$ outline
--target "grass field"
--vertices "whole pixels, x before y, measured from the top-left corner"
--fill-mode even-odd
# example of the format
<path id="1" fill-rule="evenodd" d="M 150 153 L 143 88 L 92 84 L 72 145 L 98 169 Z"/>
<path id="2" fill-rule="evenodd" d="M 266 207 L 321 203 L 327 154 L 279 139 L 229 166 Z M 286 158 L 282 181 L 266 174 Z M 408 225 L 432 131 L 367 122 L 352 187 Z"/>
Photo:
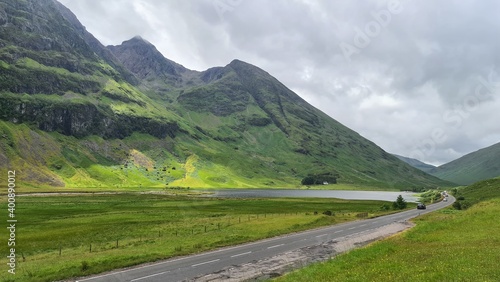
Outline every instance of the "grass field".
<path id="1" fill-rule="evenodd" d="M 467 210 L 457 210 L 450 208 L 432 213 L 415 219 L 416 227 L 402 234 L 380 242 L 375 243 L 366 248 L 355 250 L 324 263 L 314 264 L 275 280 L 279 282 L 302 281 L 500 281 L 500 269 L 497 265 L 500 261 L 500 221 L 498 217 L 500 213 L 500 178 L 481 182 L 459 190 L 457 194 L 462 196 L 473 205 Z"/>
<path id="2" fill-rule="evenodd" d="M 4 263 L 0 277 L 0 281 L 50 281 L 102 272 L 107 270 L 235 244 L 283 234 L 357 219 L 358 213 L 368 213 L 370 217 L 384 213 L 379 209 L 385 202 L 375 201 L 352 201 L 333 199 L 254 199 L 248 200 L 195 198 L 197 197 L 136 194 L 90 195 L 45 197 L 25 196 L 17 198 L 16 216 L 18 220 L 16 232 L 16 241 L 17 267 L 15 276 L 8 274 Z M 0 235 L 3 239 L 8 237 L 7 228 L 2 228 Z M 321 214 L 328 210 L 334 212 L 334 217 Z M 6 210 L 6 200 L 2 199 L 1 208 Z M 8 253 L 5 243 L 1 253 Z"/>

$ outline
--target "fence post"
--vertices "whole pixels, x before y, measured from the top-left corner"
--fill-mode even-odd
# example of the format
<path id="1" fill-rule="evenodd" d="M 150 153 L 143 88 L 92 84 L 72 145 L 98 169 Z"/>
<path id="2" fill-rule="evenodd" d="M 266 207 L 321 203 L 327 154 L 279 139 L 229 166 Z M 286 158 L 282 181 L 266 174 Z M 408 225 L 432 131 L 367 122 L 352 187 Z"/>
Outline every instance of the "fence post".
<path id="1" fill-rule="evenodd" d="M 89 251 L 91 254 L 92 250 L 92 244 L 90 243 Z"/>
<path id="2" fill-rule="evenodd" d="M 119 240 L 117 238 L 116 243 L 116 248 L 120 247 L 119 246 Z"/>
<path id="3" fill-rule="evenodd" d="M 61 256 L 62 248 L 60 242 L 59 245 L 59 256 Z"/>

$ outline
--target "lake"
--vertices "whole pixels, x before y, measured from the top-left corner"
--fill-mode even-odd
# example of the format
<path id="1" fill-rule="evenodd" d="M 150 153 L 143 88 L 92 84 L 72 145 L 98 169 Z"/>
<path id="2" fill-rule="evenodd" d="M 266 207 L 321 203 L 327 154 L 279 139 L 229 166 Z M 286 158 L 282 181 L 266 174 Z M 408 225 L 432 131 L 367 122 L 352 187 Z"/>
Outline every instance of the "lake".
<path id="1" fill-rule="evenodd" d="M 339 190 L 303 190 L 281 189 L 229 189 L 213 190 L 205 190 L 214 193 L 207 195 L 207 197 L 230 198 L 271 198 L 275 197 L 282 198 L 288 197 L 295 198 L 334 198 L 356 200 L 370 200 L 395 201 L 399 194 L 408 202 L 418 202 L 418 194 L 413 192 L 373 191 L 361 191 Z"/>

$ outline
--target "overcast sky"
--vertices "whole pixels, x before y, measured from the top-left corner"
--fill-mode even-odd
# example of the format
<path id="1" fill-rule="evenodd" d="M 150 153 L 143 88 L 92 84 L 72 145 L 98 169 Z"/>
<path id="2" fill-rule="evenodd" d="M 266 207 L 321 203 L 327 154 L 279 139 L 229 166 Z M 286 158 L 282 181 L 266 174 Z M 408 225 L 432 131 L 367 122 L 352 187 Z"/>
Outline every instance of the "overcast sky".
<path id="1" fill-rule="evenodd" d="M 153 43 L 164 56 L 191 69 L 202 70 L 215 66 L 223 66 L 237 58 L 264 69 L 317 108 L 374 142 L 388 152 L 416 158 L 435 165 L 442 164 L 484 147 L 500 142 L 500 1 L 431 1 L 404 0 L 400 1 L 258 0 L 58 0 L 73 11 L 85 27 L 105 45 L 116 45 L 137 35 Z"/>

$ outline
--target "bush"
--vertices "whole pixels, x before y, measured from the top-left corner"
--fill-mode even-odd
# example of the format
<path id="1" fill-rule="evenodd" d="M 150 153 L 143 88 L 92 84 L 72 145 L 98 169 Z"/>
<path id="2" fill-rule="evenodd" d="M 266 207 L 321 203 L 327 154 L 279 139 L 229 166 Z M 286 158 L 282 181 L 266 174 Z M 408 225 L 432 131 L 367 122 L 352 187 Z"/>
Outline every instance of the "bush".
<path id="1" fill-rule="evenodd" d="M 472 206 L 472 204 L 466 201 L 462 201 L 461 203 L 460 201 L 461 207 L 462 208 L 460 209 L 465 210 Z"/>
<path id="2" fill-rule="evenodd" d="M 302 178 L 301 184 L 304 185 L 313 185 L 315 182 L 314 178 L 312 176 L 309 176 L 305 177 L 303 180 Z"/>
<path id="3" fill-rule="evenodd" d="M 83 272 L 87 271 L 90 267 L 87 261 L 82 261 L 81 264 L 81 271 Z"/>
<path id="4" fill-rule="evenodd" d="M 461 210 L 462 209 L 461 204 L 459 201 L 457 201 L 453 203 L 452 206 L 454 208 L 457 210 Z"/>
<path id="5" fill-rule="evenodd" d="M 329 216 L 335 215 L 331 212 L 333 211 L 328 210 L 326 211 L 324 211 L 323 214 Z"/>
<path id="6" fill-rule="evenodd" d="M 462 201 L 466 199 L 462 196 L 461 196 L 457 197 L 458 202 L 459 201 Z"/>

